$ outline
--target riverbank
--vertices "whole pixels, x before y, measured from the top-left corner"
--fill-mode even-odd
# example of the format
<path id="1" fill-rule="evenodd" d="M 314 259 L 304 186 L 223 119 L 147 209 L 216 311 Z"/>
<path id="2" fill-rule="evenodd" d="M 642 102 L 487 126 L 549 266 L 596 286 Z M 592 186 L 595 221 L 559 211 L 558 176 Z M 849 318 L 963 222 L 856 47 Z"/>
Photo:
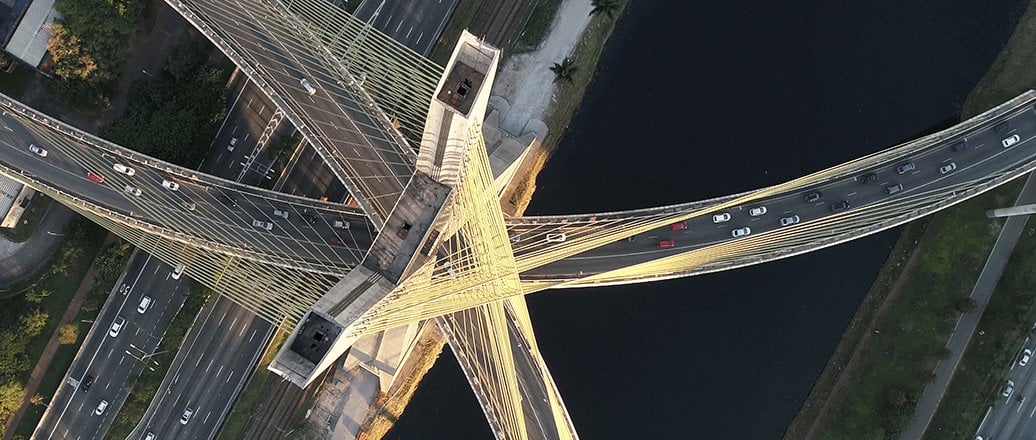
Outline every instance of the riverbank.
<path id="1" fill-rule="evenodd" d="M 967 297 L 1003 222 L 984 219 L 983 209 L 1008 203 L 1016 196 L 1020 186 L 1013 184 L 934 216 L 931 220 L 913 223 L 907 226 L 894 251 L 844 334 L 838 346 L 802 408 L 785 433 L 784 439 L 887 437 L 899 432 L 911 418 L 916 403 L 938 359 L 946 355 L 944 345 L 953 328 L 953 320 L 946 316 L 944 302 Z M 1036 43 L 1036 12 L 1031 1 L 1015 31 L 986 75 L 968 96 L 960 118 L 966 119 L 1035 86 L 1036 58 L 1029 48 Z M 975 399 L 975 391 L 962 392 L 957 384 L 975 384 L 967 375 L 983 375 L 994 381 L 1003 373 L 987 368 L 964 368 L 958 373 L 940 407 L 955 408 L 954 414 L 938 414 L 928 432 L 953 432 L 956 437 L 973 431 L 958 427 L 977 425 L 975 414 L 984 410 L 996 389 L 991 387 L 978 392 L 985 399 Z M 989 320 L 1013 322 L 1024 317 L 1004 315 L 1008 312 L 991 306 L 983 318 L 982 329 Z M 996 334 L 1005 339 L 1017 338 L 1014 330 Z M 1014 303 L 1006 309 L 1029 308 L 1030 303 Z M 1010 277 L 1009 270 L 1025 270 L 1012 262 L 1003 278 Z M 994 295 L 994 301 L 1003 301 L 1007 295 Z M 1012 296 L 1008 301 L 1029 300 Z M 980 365 L 990 365 L 987 357 Z M 1015 346 L 1001 342 L 996 346 Z"/>

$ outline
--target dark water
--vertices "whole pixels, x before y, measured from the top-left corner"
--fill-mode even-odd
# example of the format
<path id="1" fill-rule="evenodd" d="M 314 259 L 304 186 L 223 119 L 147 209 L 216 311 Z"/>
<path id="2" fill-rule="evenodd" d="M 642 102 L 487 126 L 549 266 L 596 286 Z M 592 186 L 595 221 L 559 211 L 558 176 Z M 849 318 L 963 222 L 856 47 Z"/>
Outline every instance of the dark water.
<path id="1" fill-rule="evenodd" d="M 1024 8 L 1024 0 L 854 1 L 638 1 L 634 1 L 613 35 L 593 83 L 560 148 L 541 175 L 530 215 L 615 210 L 697 200 L 771 185 L 875 151 L 933 129 L 956 116 L 966 96 L 990 66 Z M 735 271 L 666 282 L 608 288 L 544 292 L 528 298 L 540 346 L 583 439 L 778 439 L 798 410 L 885 259 L 898 231 L 890 232 L 807 255 Z M 446 356 L 432 371 L 389 439 L 491 439 L 489 428 L 452 356 Z"/>

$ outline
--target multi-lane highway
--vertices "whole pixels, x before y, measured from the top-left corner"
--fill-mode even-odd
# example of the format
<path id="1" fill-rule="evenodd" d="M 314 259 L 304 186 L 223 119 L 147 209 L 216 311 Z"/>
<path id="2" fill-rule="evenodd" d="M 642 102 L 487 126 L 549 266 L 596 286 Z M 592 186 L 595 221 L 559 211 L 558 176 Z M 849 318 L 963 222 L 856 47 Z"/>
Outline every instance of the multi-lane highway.
<path id="1" fill-rule="evenodd" d="M 982 125 L 964 136 L 954 137 L 912 156 L 859 171 L 842 178 L 760 199 L 748 205 L 706 213 L 688 220 L 682 225 L 664 227 L 635 236 L 630 240 L 622 240 L 522 273 L 522 279 L 566 279 L 608 271 L 684 252 L 744 238 L 732 236 L 733 231 L 746 227 L 750 229 L 749 237 L 775 230 L 809 227 L 810 223 L 867 209 L 914 195 L 938 191 L 968 182 L 983 179 L 1036 158 L 1036 113 L 1031 106 L 1025 106 L 1004 117 Z M 562 232 L 566 229 L 514 225 L 509 230 L 515 238 L 516 256 L 523 253 L 523 244 L 529 244 L 534 250 L 560 244 L 547 242 L 547 234 Z M 798 215 L 799 222 L 783 227 L 780 219 Z M 1019 140 L 1008 148 L 1003 147 L 1003 141 L 1017 135 Z M 751 215 L 751 208 L 766 206 L 766 214 Z M 729 220 L 716 223 L 713 214 L 729 214 Z M 806 194 L 820 192 L 820 199 L 807 202 Z M 832 205 L 848 202 L 849 208 L 838 212 Z M 910 162 L 914 167 L 901 173 L 896 168 Z M 943 172 L 941 168 L 953 163 L 953 169 Z M 966 138 L 964 147 L 953 147 Z M 901 189 L 893 191 L 888 188 L 902 185 Z M 874 178 L 863 178 L 872 173 Z"/>
<path id="2" fill-rule="evenodd" d="M 1020 362 L 1023 356 L 1019 354 L 1012 365 L 1008 379 L 1014 386 L 1008 387 L 1007 383 L 1003 383 L 999 391 L 998 399 L 980 427 L 977 434 L 985 440 L 1004 439 L 1029 439 L 1036 438 L 1036 384 L 1036 363 L 1030 354 L 1024 365 Z M 1036 348 L 1027 340 L 1029 350 Z"/>
<path id="3" fill-rule="evenodd" d="M 430 53 L 436 42 L 439 34 L 457 6 L 458 0 L 441 0 L 435 3 L 419 4 L 411 1 L 401 0 L 366 0 L 357 8 L 353 15 L 358 19 L 368 23 L 394 40 L 426 56 Z"/>
<path id="4" fill-rule="evenodd" d="M 144 366 L 150 366 L 151 360 L 168 324 L 181 306 L 189 290 L 186 278 L 171 279 L 171 267 L 139 252 L 139 257 L 132 259 L 122 280 L 118 283 L 105 306 L 95 319 L 93 330 L 87 337 L 69 371 L 66 384 L 59 388 L 34 434 L 34 438 L 83 440 L 102 438 L 128 396 L 125 384 L 140 374 Z M 145 309 L 141 307 L 144 296 L 151 300 Z M 98 415 L 98 408 L 102 401 L 109 402 Z M 117 332 L 113 326 L 117 322 L 123 322 Z"/>

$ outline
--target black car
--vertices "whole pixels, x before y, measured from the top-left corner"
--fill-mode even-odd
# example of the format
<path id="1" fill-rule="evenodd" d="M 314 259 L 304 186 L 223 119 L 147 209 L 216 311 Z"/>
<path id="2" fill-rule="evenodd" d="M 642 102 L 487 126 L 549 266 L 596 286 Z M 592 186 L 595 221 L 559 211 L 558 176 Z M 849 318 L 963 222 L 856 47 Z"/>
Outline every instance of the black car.
<path id="1" fill-rule="evenodd" d="M 967 139 L 963 139 L 958 142 L 954 144 L 953 143 L 952 149 L 955 153 L 956 152 L 963 150 L 968 147 L 967 146 Z"/>
<path id="2" fill-rule="evenodd" d="M 834 203 L 833 203 L 828 207 L 832 213 L 836 213 L 847 210 L 852 207 L 849 202 L 845 200 Z"/>
<path id="3" fill-rule="evenodd" d="M 1011 130 L 1012 126 L 1009 122 L 1003 122 L 994 126 L 994 129 L 996 133 L 1005 133 Z"/>
<path id="4" fill-rule="evenodd" d="M 94 376 L 87 374 L 84 378 L 81 383 L 81 389 L 83 392 L 87 392 L 93 383 L 94 381 Z"/>
<path id="5" fill-rule="evenodd" d="M 814 203 L 820 201 L 822 198 L 822 193 L 818 191 L 814 191 L 806 194 L 803 197 L 805 202 L 810 203 Z"/>
<path id="6" fill-rule="evenodd" d="M 878 177 L 876 173 L 870 172 L 872 173 L 868 173 L 864 174 L 859 178 L 860 182 L 864 183 L 865 184 L 876 181 Z"/>

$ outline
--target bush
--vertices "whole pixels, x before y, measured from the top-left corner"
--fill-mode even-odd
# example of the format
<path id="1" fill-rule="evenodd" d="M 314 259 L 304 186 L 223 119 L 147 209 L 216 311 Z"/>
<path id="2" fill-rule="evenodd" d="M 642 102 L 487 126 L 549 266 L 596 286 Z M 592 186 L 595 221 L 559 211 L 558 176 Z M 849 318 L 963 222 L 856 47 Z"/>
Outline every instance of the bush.
<path id="1" fill-rule="evenodd" d="M 58 329 L 58 342 L 62 345 L 70 345 L 75 344 L 78 339 L 78 325 L 74 323 L 67 323 L 61 325 Z"/>

